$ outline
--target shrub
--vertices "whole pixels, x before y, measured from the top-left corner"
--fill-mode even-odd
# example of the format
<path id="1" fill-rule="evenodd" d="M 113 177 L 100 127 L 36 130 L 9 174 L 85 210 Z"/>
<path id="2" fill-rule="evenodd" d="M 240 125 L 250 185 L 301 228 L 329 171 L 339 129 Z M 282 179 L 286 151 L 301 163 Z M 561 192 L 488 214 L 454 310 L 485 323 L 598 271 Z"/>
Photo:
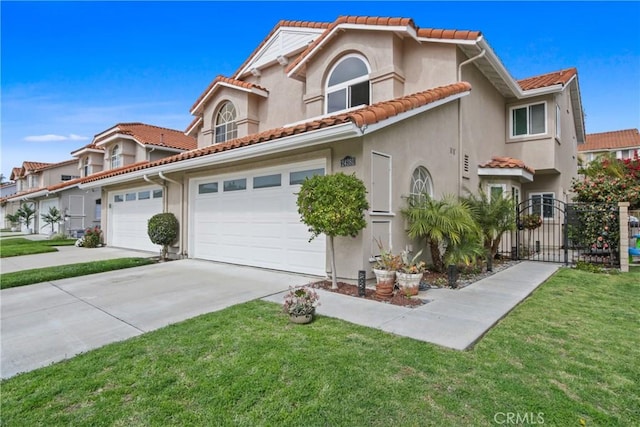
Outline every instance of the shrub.
<path id="1" fill-rule="evenodd" d="M 102 241 L 102 232 L 99 226 L 95 226 L 94 228 L 90 228 L 86 230 L 84 235 L 81 239 L 81 244 L 76 243 L 77 246 L 85 247 L 90 248 L 95 248 L 101 245 Z"/>
<path id="2" fill-rule="evenodd" d="M 148 235 L 152 243 L 157 244 L 162 246 L 162 259 L 167 259 L 168 246 L 174 243 L 178 237 L 179 229 L 179 222 L 173 213 L 161 213 L 155 215 L 148 220 Z"/>

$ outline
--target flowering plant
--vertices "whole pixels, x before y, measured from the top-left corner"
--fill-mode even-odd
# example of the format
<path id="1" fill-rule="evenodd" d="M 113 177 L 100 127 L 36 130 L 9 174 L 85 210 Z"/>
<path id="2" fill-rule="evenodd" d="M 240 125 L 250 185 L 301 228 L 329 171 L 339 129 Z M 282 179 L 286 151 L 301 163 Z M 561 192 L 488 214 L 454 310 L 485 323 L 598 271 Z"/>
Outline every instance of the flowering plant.
<path id="1" fill-rule="evenodd" d="M 529 214 L 528 215 L 524 215 L 522 218 L 522 224 L 525 229 L 532 230 L 537 228 L 541 226 L 543 221 L 539 214 Z"/>
<path id="2" fill-rule="evenodd" d="M 85 230 L 84 236 L 80 238 L 76 241 L 75 246 L 80 247 L 94 248 L 98 247 L 101 243 L 102 237 L 102 232 L 99 226 L 95 226 L 95 227 Z"/>
<path id="3" fill-rule="evenodd" d="M 283 311 L 290 315 L 306 315 L 314 313 L 315 309 L 319 304 L 319 296 L 315 290 L 306 286 L 295 288 L 290 287 L 288 293 L 284 296 Z"/>
<path id="4" fill-rule="evenodd" d="M 416 261 L 422 253 L 421 249 L 413 258 L 409 259 L 409 251 L 405 250 L 401 254 L 401 258 L 402 262 L 399 270 L 403 273 L 412 274 L 424 273 L 427 272 L 426 265 L 424 261 Z"/>

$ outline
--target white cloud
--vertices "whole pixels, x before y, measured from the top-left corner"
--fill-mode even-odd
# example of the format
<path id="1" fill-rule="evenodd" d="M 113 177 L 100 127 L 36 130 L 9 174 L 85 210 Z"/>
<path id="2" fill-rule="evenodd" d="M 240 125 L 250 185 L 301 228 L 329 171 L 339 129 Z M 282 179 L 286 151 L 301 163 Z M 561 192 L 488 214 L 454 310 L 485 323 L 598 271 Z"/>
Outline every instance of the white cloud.
<path id="1" fill-rule="evenodd" d="M 43 142 L 66 141 L 78 141 L 87 140 L 90 138 L 74 134 L 70 134 L 69 136 L 58 135 L 54 134 L 46 134 L 44 135 L 34 135 L 23 138 L 24 141 L 31 142 Z"/>

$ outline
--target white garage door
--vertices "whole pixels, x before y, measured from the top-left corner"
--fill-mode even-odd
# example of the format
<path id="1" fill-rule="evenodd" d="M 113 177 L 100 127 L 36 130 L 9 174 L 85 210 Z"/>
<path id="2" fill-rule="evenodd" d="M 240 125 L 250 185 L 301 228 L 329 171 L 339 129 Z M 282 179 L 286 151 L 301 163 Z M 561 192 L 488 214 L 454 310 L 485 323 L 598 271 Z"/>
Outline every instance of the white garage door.
<path id="1" fill-rule="evenodd" d="M 304 178 L 316 174 L 324 174 L 324 161 L 310 163 L 302 163 L 229 175 L 214 176 L 192 180 L 190 186 L 190 257 L 325 276 L 326 238 L 322 235 L 309 242 L 310 234 L 307 226 L 301 223 L 296 204 L 297 193 Z"/>
<path id="2" fill-rule="evenodd" d="M 136 188 L 115 192 L 110 192 L 108 198 L 108 229 L 107 244 L 114 247 L 158 252 L 161 246 L 151 243 L 147 233 L 147 221 L 154 215 L 162 212 L 163 206 L 163 191 L 161 187 L 155 186 Z"/>
<path id="3" fill-rule="evenodd" d="M 59 210 L 59 198 L 53 198 L 49 199 L 41 200 L 39 203 L 38 211 L 36 215 L 37 221 L 36 221 L 39 230 L 36 232 L 44 234 L 48 234 L 52 232 L 52 228 L 51 225 L 47 225 L 42 219 L 41 214 L 48 214 L 50 208 L 54 207 Z M 59 224 L 57 223 L 53 225 L 53 233 L 59 232 Z"/>

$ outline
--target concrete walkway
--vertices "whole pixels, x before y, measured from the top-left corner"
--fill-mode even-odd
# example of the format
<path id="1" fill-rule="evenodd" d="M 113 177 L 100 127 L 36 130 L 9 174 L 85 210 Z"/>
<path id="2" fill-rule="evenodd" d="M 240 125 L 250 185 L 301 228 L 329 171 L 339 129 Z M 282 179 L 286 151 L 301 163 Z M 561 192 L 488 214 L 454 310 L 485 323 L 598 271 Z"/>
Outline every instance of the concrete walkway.
<path id="1" fill-rule="evenodd" d="M 259 298 L 316 280 L 312 277 L 204 261 L 187 259 L 2 290 L 0 294 L 1 320 L 0 374 L 3 379 L 21 372 L 33 370 L 107 344 L 125 339 L 200 315 Z M 102 249 L 76 248 L 77 261 L 94 253 L 111 253 Z"/>
<path id="2" fill-rule="evenodd" d="M 454 349 L 464 350 L 473 346 L 486 332 L 555 272 L 562 265 L 558 264 L 535 262 L 523 262 L 472 284 L 460 290 L 442 289 L 433 289 L 419 293 L 419 298 L 431 301 L 417 308 L 407 308 L 319 290 L 321 304 L 317 309 L 318 314 L 341 319 L 346 321 Z M 282 303 L 284 293 L 268 296 L 263 300 Z"/>
<path id="3" fill-rule="evenodd" d="M 0 294 L 1 321 L 0 376 L 5 378 L 59 361 L 112 342 L 123 340 L 176 322 L 258 298 L 281 304 L 288 286 L 300 286 L 319 279 L 314 277 L 189 259 L 181 260 L 3 290 Z M 430 301 L 425 305 L 412 309 L 342 295 L 320 290 L 322 304 L 318 309 L 319 314 L 338 318 L 361 325 L 459 350 L 470 348 L 489 329 L 558 269 L 561 265 L 535 262 L 523 262 L 459 290 L 435 289 L 420 293 L 419 297 Z M 156 254 L 107 247 L 94 249 L 62 247 L 59 252 L 1 259 L 1 271 L 5 272 L 103 259 L 133 256 L 152 256 Z"/>

